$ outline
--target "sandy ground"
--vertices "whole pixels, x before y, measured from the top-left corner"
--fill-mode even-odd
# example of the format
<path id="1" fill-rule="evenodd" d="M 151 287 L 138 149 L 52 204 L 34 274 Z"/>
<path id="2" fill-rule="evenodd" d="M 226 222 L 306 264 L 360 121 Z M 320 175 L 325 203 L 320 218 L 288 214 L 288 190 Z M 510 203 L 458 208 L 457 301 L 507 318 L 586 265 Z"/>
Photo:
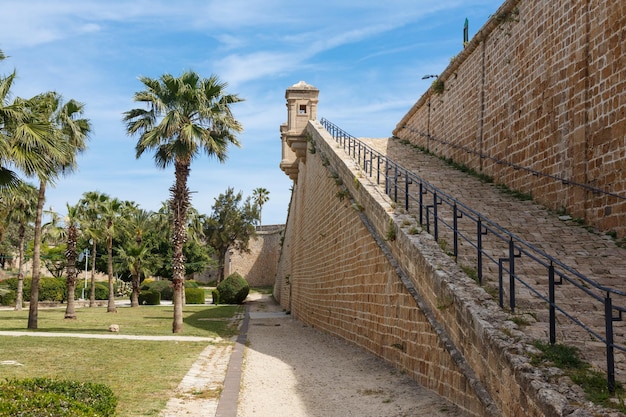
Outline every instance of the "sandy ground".
<path id="1" fill-rule="evenodd" d="M 354 417 L 447 416 L 465 416 L 455 406 L 412 381 L 397 370 L 370 354 L 337 338 L 318 331 L 280 312 L 280 307 L 268 296 L 250 300 L 250 318 L 247 347 L 245 351 L 242 380 L 237 417 Z"/>

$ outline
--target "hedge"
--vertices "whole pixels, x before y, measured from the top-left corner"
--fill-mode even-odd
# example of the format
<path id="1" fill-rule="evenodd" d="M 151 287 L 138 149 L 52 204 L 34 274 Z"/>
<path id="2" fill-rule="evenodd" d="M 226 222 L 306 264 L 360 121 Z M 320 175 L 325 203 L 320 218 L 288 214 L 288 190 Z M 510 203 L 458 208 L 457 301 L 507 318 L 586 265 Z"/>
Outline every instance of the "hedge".
<path id="1" fill-rule="evenodd" d="M 139 295 L 138 298 L 139 305 L 160 305 L 161 297 L 161 293 L 156 290 L 142 290 Z"/>
<path id="2" fill-rule="evenodd" d="M 117 400 L 111 389 L 107 385 L 85 382 L 80 382 L 68 380 L 56 380 L 48 378 L 35 378 L 20 380 L 10 380 L 0 383 L 0 416 L 36 416 L 82 417 L 86 416 L 95 417 L 110 417 L 115 415 Z"/>
<path id="3" fill-rule="evenodd" d="M 39 294 L 39 301 L 47 301 L 62 302 L 66 300 L 66 282 L 65 278 L 44 277 L 40 279 Z M 30 301 L 31 286 L 32 280 L 31 278 L 25 278 L 23 284 L 23 300 L 26 302 Z M 17 291 L 18 278 L 14 277 L 4 281 L 12 291 Z"/>
<path id="4" fill-rule="evenodd" d="M 171 281 L 167 280 L 161 280 L 157 281 L 144 282 L 140 289 L 141 291 L 148 290 L 154 290 L 160 293 L 160 300 L 173 300 L 173 290 Z"/>
<path id="5" fill-rule="evenodd" d="M 187 304 L 205 304 L 205 294 L 204 289 L 200 288 L 185 288 L 185 299 Z"/>
<path id="6" fill-rule="evenodd" d="M 250 288 L 248 282 L 239 274 L 235 272 L 223 280 L 216 288 L 218 294 L 216 303 L 215 293 L 213 296 L 213 300 L 215 304 L 219 303 L 226 304 L 242 304 L 247 297 Z"/>

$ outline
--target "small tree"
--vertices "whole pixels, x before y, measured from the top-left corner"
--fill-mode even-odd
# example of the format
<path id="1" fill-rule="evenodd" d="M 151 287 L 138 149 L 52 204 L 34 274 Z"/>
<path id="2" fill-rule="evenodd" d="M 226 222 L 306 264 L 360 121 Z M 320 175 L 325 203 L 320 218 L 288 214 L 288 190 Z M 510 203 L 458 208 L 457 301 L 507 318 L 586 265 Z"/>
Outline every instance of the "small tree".
<path id="1" fill-rule="evenodd" d="M 131 307 L 138 307 L 139 305 L 140 284 L 142 275 L 145 276 L 150 273 L 147 267 L 148 261 L 151 256 L 150 249 L 144 244 L 133 241 L 128 243 L 127 246 L 118 249 L 118 259 L 129 269 L 131 276 L 132 293 L 131 294 Z"/>
<path id="2" fill-rule="evenodd" d="M 253 190 L 253 198 L 255 203 L 258 208 L 259 214 L 259 224 L 262 225 L 262 208 L 265 203 L 269 200 L 269 191 L 264 188 L 260 187 Z"/>
<path id="3" fill-rule="evenodd" d="M 249 252 L 248 246 L 250 238 L 256 235 L 255 223 L 258 219 L 258 212 L 255 205 L 253 205 L 249 196 L 242 204 L 242 192 L 235 194 L 233 188 L 228 188 L 225 194 L 221 194 L 215 201 L 213 208 L 213 214 L 205 220 L 203 231 L 207 244 L 213 247 L 218 258 L 218 284 L 224 277 L 224 262 L 226 253 L 231 249 L 240 252 Z"/>
<path id="4" fill-rule="evenodd" d="M 78 255 L 77 252 L 77 243 L 79 231 L 78 226 L 78 206 L 70 206 L 68 203 L 67 208 L 68 213 L 65 219 L 67 241 L 65 255 L 67 263 L 67 277 L 66 281 L 67 289 L 67 302 L 65 315 L 65 319 L 76 319 L 75 305 L 74 301 L 75 295 L 76 281 L 78 273 L 76 265 Z"/>

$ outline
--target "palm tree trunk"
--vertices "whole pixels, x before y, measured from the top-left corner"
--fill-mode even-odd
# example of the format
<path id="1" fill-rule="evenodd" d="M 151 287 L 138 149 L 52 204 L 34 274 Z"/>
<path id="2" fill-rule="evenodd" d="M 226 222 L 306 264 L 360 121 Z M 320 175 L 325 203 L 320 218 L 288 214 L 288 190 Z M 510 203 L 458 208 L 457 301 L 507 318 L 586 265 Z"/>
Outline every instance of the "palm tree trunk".
<path id="1" fill-rule="evenodd" d="M 91 277 L 90 282 L 91 286 L 90 289 L 89 306 L 90 308 L 95 307 L 95 274 L 96 252 L 96 248 L 97 250 L 95 239 L 94 240 L 94 241 L 92 249 L 92 256 Z"/>
<path id="2" fill-rule="evenodd" d="M 18 261 L 18 278 L 16 294 L 16 300 L 15 311 L 22 311 L 23 299 L 24 272 L 24 256 L 25 234 L 25 228 L 24 224 L 20 224 L 19 231 L 19 238 Z"/>
<path id="3" fill-rule="evenodd" d="M 112 236 L 109 236 L 107 240 L 108 274 L 108 282 L 109 292 L 108 301 L 107 312 L 111 312 L 116 313 L 117 311 L 115 303 L 114 285 L 113 278 L 113 259 L 112 240 Z"/>
<path id="4" fill-rule="evenodd" d="M 76 319 L 75 302 L 76 274 L 77 276 L 75 265 L 67 265 L 67 274 L 68 274 L 66 282 L 67 288 L 67 301 L 66 310 L 64 318 L 67 319 Z"/>
<path id="5" fill-rule="evenodd" d="M 132 277 L 132 286 L 131 303 L 131 307 L 138 307 L 139 305 L 138 298 L 140 291 L 140 278 L 139 274 L 133 274 Z"/>
<path id="6" fill-rule="evenodd" d="M 34 241 L 32 267 L 32 278 L 28 320 L 27 329 L 37 329 L 38 323 L 38 307 L 40 275 L 40 264 L 41 242 L 42 226 L 43 206 L 45 201 L 46 181 L 40 181 L 34 231 Z"/>
<path id="7" fill-rule="evenodd" d="M 65 315 L 64 319 L 76 319 L 75 304 L 75 292 L 77 276 L 76 262 L 77 256 L 77 252 L 76 248 L 77 244 L 77 230 L 72 222 L 68 228 L 68 233 L 66 253 L 67 265 L 67 278 L 66 282 L 67 288 L 67 302 Z M 72 217 L 71 222 L 75 221 Z"/>
<path id="8" fill-rule="evenodd" d="M 181 333 L 183 330 L 183 299 L 185 267 L 185 260 L 183 252 L 183 247 L 187 237 L 186 228 L 186 223 L 187 211 L 189 203 L 189 191 L 187 188 L 187 181 L 189 173 L 189 163 L 184 163 L 176 160 L 175 167 L 175 183 L 174 187 L 170 189 L 172 196 L 170 203 L 173 219 L 173 233 L 172 237 L 173 255 L 172 265 L 173 269 L 173 298 L 174 304 L 173 333 Z"/>

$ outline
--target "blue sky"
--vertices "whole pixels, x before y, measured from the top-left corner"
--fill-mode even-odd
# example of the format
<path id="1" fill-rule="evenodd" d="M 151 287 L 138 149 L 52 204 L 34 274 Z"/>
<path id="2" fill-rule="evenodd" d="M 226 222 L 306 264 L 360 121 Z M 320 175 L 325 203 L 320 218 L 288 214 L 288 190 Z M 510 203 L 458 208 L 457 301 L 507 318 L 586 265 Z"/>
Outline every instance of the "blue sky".
<path id="1" fill-rule="evenodd" d="M 461 49 L 464 19 L 468 17 L 470 39 L 502 4 L 501 0 L 319 0 L 314 2 L 277 0 L 104 0 L 3 0 L 0 9 L 0 48 L 9 58 L 0 63 L 0 74 L 6 75 L 15 69 L 18 76 L 11 93 L 26 98 L 51 89 L 86 104 L 85 116 L 91 120 L 93 128 L 88 150 L 80 157 L 77 172 L 59 179 L 54 188 L 48 188 L 46 207 L 64 214 L 66 203 L 75 204 L 85 191 L 97 191 L 139 204 L 142 208 L 156 211 L 167 198 L 174 178 L 172 169 L 160 170 L 155 166 L 151 153 L 135 159 L 136 138 L 125 135 L 122 113 L 139 105 L 131 100 L 134 93 L 142 89 L 138 76 L 158 77 L 167 72 L 178 77 L 182 71 L 192 70 L 207 78 L 213 73 L 228 84 L 228 92 L 237 94 L 246 101 L 232 106 L 236 117 L 242 123 L 241 148 L 231 148 L 225 164 L 203 156 L 192 162 L 189 184 L 195 209 L 209 215 L 215 198 L 230 186 L 247 196 L 260 186 L 271 191 L 263 210 L 263 224 L 285 223 L 292 182 L 279 168 L 281 153 L 279 126 L 287 120 L 284 90 L 302 79 L 320 90 L 318 118 L 324 117 L 357 137 L 389 137 L 396 124 L 432 83 L 421 76 L 441 73 Z"/>

